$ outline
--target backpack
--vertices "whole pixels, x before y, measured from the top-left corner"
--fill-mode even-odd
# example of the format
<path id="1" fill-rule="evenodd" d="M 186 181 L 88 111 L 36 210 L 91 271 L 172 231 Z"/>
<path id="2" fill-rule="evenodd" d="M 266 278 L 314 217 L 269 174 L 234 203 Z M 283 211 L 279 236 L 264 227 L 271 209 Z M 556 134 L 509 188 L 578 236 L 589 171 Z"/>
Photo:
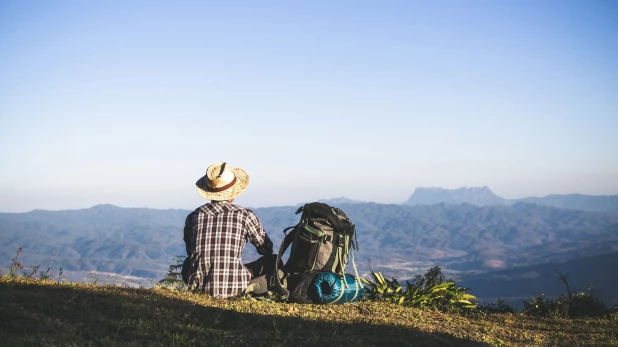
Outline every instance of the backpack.
<path id="1" fill-rule="evenodd" d="M 302 213 L 299 223 L 284 230 L 285 236 L 279 248 L 274 274 L 278 272 L 282 257 L 291 244 L 290 256 L 282 269 L 288 286 L 283 284 L 279 277 L 275 276 L 275 290 L 286 300 L 302 303 L 340 303 L 358 300 L 363 287 L 354 262 L 353 250 L 358 250 L 358 243 L 355 232 L 355 226 L 344 212 L 339 209 L 323 203 L 313 202 L 299 208 L 295 214 Z M 351 258 L 355 276 L 345 275 L 349 257 Z M 326 272 L 336 276 L 323 275 L 317 276 Z"/>

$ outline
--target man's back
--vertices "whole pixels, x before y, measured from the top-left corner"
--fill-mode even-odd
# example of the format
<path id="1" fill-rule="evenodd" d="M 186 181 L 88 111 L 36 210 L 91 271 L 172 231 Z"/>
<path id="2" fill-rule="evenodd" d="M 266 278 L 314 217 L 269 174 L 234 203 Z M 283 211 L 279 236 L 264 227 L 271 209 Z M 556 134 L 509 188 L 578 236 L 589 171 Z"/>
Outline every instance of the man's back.
<path id="1" fill-rule="evenodd" d="M 192 270 L 188 285 L 190 289 L 203 291 L 212 295 L 226 298 L 240 294 L 248 285 L 251 279 L 251 274 L 242 263 L 242 252 L 248 239 L 257 248 L 264 244 L 266 235 L 256 215 L 250 210 L 233 204 L 227 201 L 216 201 L 204 205 L 197 209 L 188 216 L 185 225 L 184 235 Z"/>

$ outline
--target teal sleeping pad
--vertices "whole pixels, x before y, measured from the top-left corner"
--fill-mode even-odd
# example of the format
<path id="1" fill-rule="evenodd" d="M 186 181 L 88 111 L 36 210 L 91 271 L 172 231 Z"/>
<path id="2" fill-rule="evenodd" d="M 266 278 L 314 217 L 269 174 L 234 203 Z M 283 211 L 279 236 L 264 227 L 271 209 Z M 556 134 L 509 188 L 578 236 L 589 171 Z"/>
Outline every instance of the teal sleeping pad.
<path id="1" fill-rule="evenodd" d="M 347 273 L 345 276 L 346 285 L 344 284 L 343 279 L 336 274 L 331 272 L 321 272 L 314 277 L 310 286 L 308 289 L 308 294 L 314 302 L 325 304 L 340 304 L 348 302 L 357 302 L 361 295 L 363 288 L 355 278 Z"/>

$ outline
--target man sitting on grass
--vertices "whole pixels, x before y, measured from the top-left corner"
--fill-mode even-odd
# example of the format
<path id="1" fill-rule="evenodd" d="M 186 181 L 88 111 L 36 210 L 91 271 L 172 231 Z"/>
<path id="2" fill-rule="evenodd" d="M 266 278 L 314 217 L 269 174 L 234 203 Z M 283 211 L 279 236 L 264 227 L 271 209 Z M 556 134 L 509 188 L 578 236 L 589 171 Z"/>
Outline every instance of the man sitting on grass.
<path id="1" fill-rule="evenodd" d="M 190 290 L 205 292 L 216 297 L 226 298 L 239 295 L 247 288 L 253 278 L 260 276 L 274 268 L 273 244 L 265 232 L 257 216 L 249 209 L 232 204 L 233 200 L 247 188 L 250 179 L 245 171 L 239 168 L 234 168 L 224 162 L 219 162 L 208 167 L 205 175 L 196 182 L 197 191 L 204 198 L 212 202 L 201 206 L 187 216 L 184 231 L 184 240 L 188 257 L 185 261 L 182 269 L 183 279 Z M 251 242 L 262 257 L 254 262 L 242 265 L 242 252 L 247 241 Z"/>

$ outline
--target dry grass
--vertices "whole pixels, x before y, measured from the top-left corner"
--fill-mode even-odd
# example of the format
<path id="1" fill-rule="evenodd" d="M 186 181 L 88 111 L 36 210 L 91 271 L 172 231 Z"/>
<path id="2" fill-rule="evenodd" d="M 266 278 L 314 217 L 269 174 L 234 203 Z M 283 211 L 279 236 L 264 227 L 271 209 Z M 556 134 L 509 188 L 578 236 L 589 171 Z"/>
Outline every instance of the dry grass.
<path id="1" fill-rule="evenodd" d="M 134 289 L 78 283 L 62 283 L 29 279 L 0 277 L 0 336 L 4 346 L 214 346 L 240 345 L 263 346 L 326 346 L 330 345 L 381 346 L 618 346 L 618 322 L 615 318 L 562 320 L 534 318 L 521 315 L 475 313 L 464 315 L 409 308 L 383 303 L 369 302 L 341 305 L 307 305 L 272 303 L 247 299 L 218 300 L 208 296 L 164 289 Z"/>

